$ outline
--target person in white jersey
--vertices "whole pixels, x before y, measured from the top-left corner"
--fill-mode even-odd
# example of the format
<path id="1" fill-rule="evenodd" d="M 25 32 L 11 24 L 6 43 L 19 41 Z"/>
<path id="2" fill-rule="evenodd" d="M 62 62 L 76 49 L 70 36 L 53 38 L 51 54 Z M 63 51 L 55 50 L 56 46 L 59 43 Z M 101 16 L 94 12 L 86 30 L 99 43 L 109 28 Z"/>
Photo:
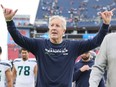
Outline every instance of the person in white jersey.
<path id="1" fill-rule="evenodd" d="M 2 48 L 0 46 L 0 87 L 13 87 L 12 75 L 11 68 L 11 64 L 9 63 L 7 62 L 9 61 L 5 61 L 1 60 Z"/>
<path id="2" fill-rule="evenodd" d="M 15 87 L 35 87 L 35 78 L 37 74 L 37 65 L 36 60 L 32 59 L 29 59 L 29 51 L 25 50 L 27 49 L 22 48 L 21 51 L 21 57 L 23 58 L 18 58 L 13 61 L 13 71 L 12 69 L 13 75 L 13 81 L 15 81 Z"/>

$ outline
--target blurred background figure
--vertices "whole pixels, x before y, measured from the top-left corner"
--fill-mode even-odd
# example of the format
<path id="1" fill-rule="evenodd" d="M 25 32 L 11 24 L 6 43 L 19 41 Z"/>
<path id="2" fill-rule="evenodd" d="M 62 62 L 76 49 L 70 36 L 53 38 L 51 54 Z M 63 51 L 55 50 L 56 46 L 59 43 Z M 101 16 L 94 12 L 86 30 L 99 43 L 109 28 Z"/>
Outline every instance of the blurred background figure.
<path id="1" fill-rule="evenodd" d="M 1 61 L 2 48 L 0 46 L 0 87 L 13 87 L 12 73 L 11 70 L 11 65 L 8 61 L 2 60 Z"/>
<path id="2" fill-rule="evenodd" d="M 37 64 L 35 59 L 29 59 L 29 53 L 26 49 L 22 48 L 21 51 L 21 58 L 18 58 L 13 61 L 13 71 L 12 69 L 13 75 L 13 79 L 15 82 L 15 87 L 35 87 L 35 85 L 36 79 L 35 79 L 37 76 Z"/>
<path id="3" fill-rule="evenodd" d="M 89 84 L 90 82 L 90 87 L 98 87 L 98 85 L 101 79 L 104 75 L 105 72 L 106 87 L 115 87 L 116 85 L 116 77 L 115 79 L 116 71 L 116 67 L 115 69 L 116 63 L 116 33 L 111 33 L 107 35 L 106 35 L 102 43 L 98 54 L 95 60 L 95 63 L 92 69 L 92 71 L 90 75 Z"/>
<path id="4" fill-rule="evenodd" d="M 91 55 L 92 54 L 90 53 L 94 51 L 88 51 L 90 52 L 87 52 L 83 54 L 79 57 L 81 57 L 81 59 L 78 63 L 77 61 L 74 68 L 73 81 L 74 83 L 75 81 L 75 87 L 89 87 L 89 79 L 91 71 L 91 67 L 95 64 L 94 63 L 93 57 L 95 56 Z M 105 87 L 104 80 L 102 79 L 98 87 Z"/>

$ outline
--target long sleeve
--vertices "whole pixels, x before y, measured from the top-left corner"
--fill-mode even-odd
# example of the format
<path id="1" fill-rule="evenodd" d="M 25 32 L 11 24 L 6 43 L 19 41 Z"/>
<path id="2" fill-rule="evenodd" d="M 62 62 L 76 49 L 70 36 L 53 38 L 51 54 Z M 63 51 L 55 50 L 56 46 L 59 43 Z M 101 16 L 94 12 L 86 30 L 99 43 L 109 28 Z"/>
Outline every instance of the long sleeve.
<path id="1" fill-rule="evenodd" d="M 8 30 L 10 34 L 15 42 L 16 43 L 20 46 L 24 48 L 25 48 L 33 53 L 35 53 L 33 49 L 37 50 L 35 49 L 37 48 L 36 44 L 36 40 L 34 39 L 29 38 L 22 35 L 17 29 L 13 21 L 8 21 L 7 24 Z"/>
<path id="2" fill-rule="evenodd" d="M 73 81 L 77 81 L 79 78 L 82 72 L 81 73 L 80 69 L 75 69 L 74 72 L 73 77 Z"/>
<path id="3" fill-rule="evenodd" d="M 98 86 L 100 82 L 102 77 L 103 77 L 105 70 L 105 69 L 107 65 L 107 36 L 106 36 L 103 41 L 101 45 L 100 50 L 95 60 L 95 63 L 93 67 L 92 66 L 92 70 L 90 76 L 89 83 L 89 87 L 98 87 Z"/>
<path id="4" fill-rule="evenodd" d="M 97 47 L 100 46 L 105 36 L 108 32 L 109 28 L 109 25 L 103 24 L 100 29 L 99 31 L 94 38 L 86 40 L 81 40 L 73 42 L 74 46 L 73 45 L 73 49 L 75 49 L 75 54 L 77 54 L 77 56 L 78 56 L 84 53 Z"/>

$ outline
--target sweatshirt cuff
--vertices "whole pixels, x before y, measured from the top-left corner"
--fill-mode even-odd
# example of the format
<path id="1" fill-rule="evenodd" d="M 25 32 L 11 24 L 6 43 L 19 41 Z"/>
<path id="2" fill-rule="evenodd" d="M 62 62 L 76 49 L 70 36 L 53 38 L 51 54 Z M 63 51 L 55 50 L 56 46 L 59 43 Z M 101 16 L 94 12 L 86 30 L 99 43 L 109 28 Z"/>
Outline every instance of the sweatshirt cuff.
<path id="1" fill-rule="evenodd" d="M 12 23 L 13 24 L 14 23 L 12 19 L 11 21 L 6 21 L 8 27 L 10 24 L 10 27 Z"/>
<path id="2" fill-rule="evenodd" d="M 103 22 L 102 28 L 104 29 L 108 29 L 109 25 L 110 24 L 104 24 Z"/>

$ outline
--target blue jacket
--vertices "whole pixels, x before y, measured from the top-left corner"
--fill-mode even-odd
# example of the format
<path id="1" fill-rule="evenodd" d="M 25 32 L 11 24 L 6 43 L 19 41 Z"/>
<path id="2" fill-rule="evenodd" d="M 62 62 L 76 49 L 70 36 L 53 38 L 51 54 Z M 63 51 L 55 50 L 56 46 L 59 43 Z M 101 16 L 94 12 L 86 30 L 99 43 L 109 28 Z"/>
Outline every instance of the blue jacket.
<path id="1" fill-rule="evenodd" d="M 81 72 L 80 69 L 82 66 L 87 65 L 90 67 L 92 67 L 94 65 L 94 61 L 92 58 L 90 61 L 86 62 L 82 61 L 82 58 L 80 61 L 75 64 L 74 68 L 73 81 L 77 82 L 76 83 L 76 87 L 89 87 L 89 79 L 91 71 L 91 69 L 84 72 Z M 99 85 L 99 87 L 105 87 L 105 84 L 103 79 L 102 79 Z"/>
<path id="2" fill-rule="evenodd" d="M 37 60 L 38 66 L 38 75 L 37 80 L 36 87 L 71 87 L 72 83 L 73 72 L 75 61 L 75 60 L 79 55 L 96 47 L 100 45 L 105 35 L 107 34 L 108 30 L 108 25 L 103 24 L 99 32 L 93 39 L 85 40 L 65 40 L 60 44 L 55 44 L 51 43 L 49 39 L 42 39 L 28 38 L 24 36 L 22 36 L 16 28 L 14 22 L 12 21 L 8 21 L 7 24 L 8 30 L 10 34 L 16 43 L 20 46 L 28 50 L 34 54 Z"/>

